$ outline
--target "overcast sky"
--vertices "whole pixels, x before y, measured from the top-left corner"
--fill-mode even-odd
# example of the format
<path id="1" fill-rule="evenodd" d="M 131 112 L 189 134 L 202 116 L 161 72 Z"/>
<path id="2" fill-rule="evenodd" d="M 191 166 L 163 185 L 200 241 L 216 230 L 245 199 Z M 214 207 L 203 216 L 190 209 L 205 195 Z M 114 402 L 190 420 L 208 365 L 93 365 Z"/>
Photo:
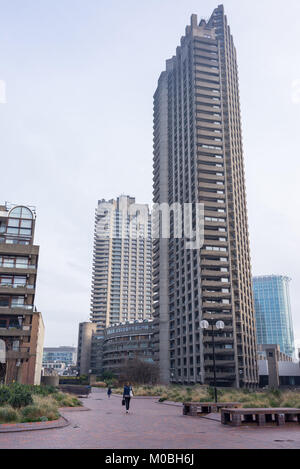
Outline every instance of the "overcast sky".
<path id="1" fill-rule="evenodd" d="M 0 145 L 1 173 L 0 200 L 35 205 L 37 209 L 37 226 L 35 243 L 41 245 L 36 304 L 43 315 L 46 327 L 45 346 L 77 345 L 78 323 L 89 319 L 94 213 L 98 199 L 115 197 L 122 193 L 134 195 L 139 203 L 152 203 L 152 118 L 153 96 L 159 75 L 164 68 L 166 59 L 173 56 L 193 12 L 207 19 L 219 2 L 204 0 L 0 0 L 0 79 L 6 83 L 6 104 L 0 104 Z M 238 55 L 253 274 L 283 274 L 292 277 L 291 296 L 296 339 L 300 347 L 300 257 L 299 253 L 300 207 L 299 135 L 300 113 L 300 1 L 256 0 L 252 1 L 226 0 L 225 6 Z"/>

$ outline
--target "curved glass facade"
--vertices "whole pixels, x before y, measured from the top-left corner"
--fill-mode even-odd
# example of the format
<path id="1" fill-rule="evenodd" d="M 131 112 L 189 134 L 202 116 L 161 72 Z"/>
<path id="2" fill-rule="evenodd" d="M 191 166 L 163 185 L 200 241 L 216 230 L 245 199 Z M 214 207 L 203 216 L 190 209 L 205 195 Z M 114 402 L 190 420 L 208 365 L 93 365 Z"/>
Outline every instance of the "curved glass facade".
<path id="1" fill-rule="evenodd" d="M 259 345 L 264 344 L 279 344 L 281 352 L 293 357 L 295 349 L 289 290 L 289 284 L 290 280 L 288 277 L 272 275 L 272 276 L 253 277 L 253 285 L 255 305 L 256 319 L 257 341 Z"/>

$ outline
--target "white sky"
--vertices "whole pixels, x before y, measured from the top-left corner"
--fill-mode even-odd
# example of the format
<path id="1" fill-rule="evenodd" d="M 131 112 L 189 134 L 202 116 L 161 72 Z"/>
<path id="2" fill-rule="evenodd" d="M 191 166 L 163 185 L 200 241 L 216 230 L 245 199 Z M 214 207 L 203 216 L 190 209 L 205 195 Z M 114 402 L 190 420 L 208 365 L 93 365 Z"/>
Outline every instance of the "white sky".
<path id="1" fill-rule="evenodd" d="M 139 203 L 150 203 L 152 196 L 152 96 L 166 59 L 173 55 L 192 13 L 208 18 L 219 2 L 208 0 L 126 0 L 0 0 L 0 79 L 6 83 L 6 104 L 0 104 L 0 147 L 1 169 L 0 202 L 6 201 L 36 205 L 38 214 L 36 241 L 41 247 L 36 304 L 43 315 L 46 327 L 46 346 L 77 345 L 78 323 L 89 318 L 94 212 L 98 199 L 113 198 L 122 193 L 134 195 Z M 300 347 L 299 196 L 300 175 L 299 170 L 300 76 L 299 46 L 300 42 L 300 0 L 279 1 L 269 0 L 251 1 L 227 0 L 225 7 L 234 37 L 238 55 L 253 274 L 283 274 L 292 277 L 291 296 L 296 339 Z M 0 103 L 4 87 L 0 80 Z"/>

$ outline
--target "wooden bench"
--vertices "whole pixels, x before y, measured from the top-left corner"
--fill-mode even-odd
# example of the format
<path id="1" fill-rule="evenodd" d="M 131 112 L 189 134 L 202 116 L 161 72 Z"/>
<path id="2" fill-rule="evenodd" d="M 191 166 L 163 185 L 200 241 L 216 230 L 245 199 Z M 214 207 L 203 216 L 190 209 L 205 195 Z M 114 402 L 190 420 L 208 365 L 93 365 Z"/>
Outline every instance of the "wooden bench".
<path id="1" fill-rule="evenodd" d="M 255 424 L 259 426 L 263 426 L 269 424 L 277 424 L 278 427 L 288 422 L 296 422 L 300 423 L 300 409 L 284 408 L 267 408 L 263 409 L 251 408 L 247 409 L 225 408 L 221 410 L 221 424 L 234 426 L 236 427 L 244 425 Z"/>
<path id="2" fill-rule="evenodd" d="M 225 408 L 240 408 L 241 404 L 236 402 L 226 403 L 203 402 L 197 403 L 190 402 L 187 402 L 183 403 L 183 415 L 192 416 L 196 416 L 199 414 L 205 414 L 216 413 L 220 411 L 220 409 Z"/>

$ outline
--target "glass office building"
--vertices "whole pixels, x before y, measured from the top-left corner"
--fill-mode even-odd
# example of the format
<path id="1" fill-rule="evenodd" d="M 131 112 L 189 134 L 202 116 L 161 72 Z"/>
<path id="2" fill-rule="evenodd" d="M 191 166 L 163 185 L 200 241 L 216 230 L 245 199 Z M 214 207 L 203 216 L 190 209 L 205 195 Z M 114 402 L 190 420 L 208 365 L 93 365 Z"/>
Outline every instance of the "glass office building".
<path id="1" fill-rule="evenodd" d="M 254 295 L 256 318 L 257 340 L 258 344 L 279 344 L 281 352 L 293 357 L 295 349 L 289 290 L 289 286 L 290 278 L 283 276 L 264 276 L 254 277 L 253 282 Z"/>
<path id="2" fill-rule="evenodd" d="M 64 346 L 60 346 L 62 347 L 45 347 L 43 351 L 43 363 L 48 363 L 61 362 L 66 364 L 67 365 L 74 365 L 76 364 L 77 354 L 77 349 L 74 347 Z"/>

